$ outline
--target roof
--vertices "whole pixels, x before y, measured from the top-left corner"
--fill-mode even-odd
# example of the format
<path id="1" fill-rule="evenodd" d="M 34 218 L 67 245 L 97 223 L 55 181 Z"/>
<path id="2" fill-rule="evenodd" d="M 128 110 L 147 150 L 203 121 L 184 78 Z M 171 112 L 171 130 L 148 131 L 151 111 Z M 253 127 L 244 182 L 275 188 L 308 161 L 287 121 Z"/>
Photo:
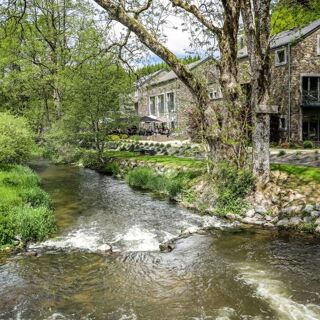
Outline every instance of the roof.
<path id="1" fill-rule="evenodd" d="M 276 35 L 271 39 L 270 48 L 273 49 L 292 43 L 302 38 L 303 38 L 316 30 L 320 27 L 320 19 L 318 19 L 305 26 L 301 28 L 299 27 L 289 30 L 284 31 Z M 245 47 L 238 51 L 238 58 L 242 58 L 248 56 L 247 47 Z"/>
<path id="2" fill-rule="evenodd" d="M 149 82 L 151 85 L 155 85 L 160 83 L 176 79 L 178 78 L 174 71 L 169 71 L 162 73 L 157 77 L 153 77 L 154 80 Z M 212 58 L 210 57 L 206 57 L 191 63 L 186 66 L 188 70 L 192 70 L 209 60 Z"/>
<path id="3" fill-rule="evenodd" d="M 163 72 L 167 71 L 165 69 L 161 69 L 157 71 L 141 78 L 137 81 L 137 85 L 140 86 L 142 86 L 150 81 L 154 78 L 156 77 Z"/>

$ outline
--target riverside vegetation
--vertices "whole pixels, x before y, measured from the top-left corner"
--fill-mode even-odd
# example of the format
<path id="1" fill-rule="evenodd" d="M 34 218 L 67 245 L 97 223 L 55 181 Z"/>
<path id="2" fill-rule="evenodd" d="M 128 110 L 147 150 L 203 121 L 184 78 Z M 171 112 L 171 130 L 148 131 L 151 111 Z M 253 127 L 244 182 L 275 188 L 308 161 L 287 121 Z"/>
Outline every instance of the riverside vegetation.
<path id="1" fill-rule="evenodd" d="M 27 162 L 36 148 L 31 131 L 26 122 L 23 118 L 18 118 L 6 113 L 0 114 L 0 219 L 0 249 L 8 249 L 19 246 L 22 247 L 29 241 L 38 241 L 42 240 L 50 233 L 54 230 L 54 221 L 53 217 L 52 204 L 48 194 L 43 191 L 40 186 L 40 179 L 31 169 L 22 164 Z"/>
<path id="2" fill-rule="evenodd" d="M 159 153 L 150 152 L 150 144 L 133 143 L 136 147 L 132 147 L 128 141 L 123 141 L 114 149 L 105 150 L 102 164 L 94 150 L 78 150 L 78 158 L 74 160 L 81 166 L 97 169 L 102 172 L 124 179 L 131 187 L 150 191 L 163 195 L 180 203 L 184 206 L 196 209 L 201 213 L 217 215 L 251 225 L 257 225 L 270 228 L 281 228 L 316 233 L 320 233 L 320 207 L 317 202 L 319 198 L 320 169 L 308 167 L 284 164 L 272 164 L 271 181 L 263 190 L 256 190 L 254 184 L 254 178 L 249 170 L 239 170 L 226 163 L 220 163 L 217 170 L 213 173 L 207 170 L 211 164 L 205 160 L 186 157 L 177 152 L 171 145 L 167 146 L 163 145 Z M 181 149 L 191 151 L 192 147 L 183 146 Z"/>

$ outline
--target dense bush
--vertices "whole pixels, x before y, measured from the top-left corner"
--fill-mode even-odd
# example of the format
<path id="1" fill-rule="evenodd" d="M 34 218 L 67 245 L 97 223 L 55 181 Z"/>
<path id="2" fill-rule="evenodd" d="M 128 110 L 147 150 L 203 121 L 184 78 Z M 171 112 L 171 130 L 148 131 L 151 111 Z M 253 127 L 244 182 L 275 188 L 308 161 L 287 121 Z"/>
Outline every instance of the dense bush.
<path id="1" fill-rule="evenodd" d="M 103 169 L 104 169 L 104 172 L 113 176 L 117 176 L 120 172 L 120 167 L 118 163 L 114 162 L 108 162 L 110 163 L 106 163 Z"/>
<path id="2" fill-rule="evenodd" d="M 136 188 L 153 191 L 159 193 L 167 194 L 170 198 L 174 198 L 179 194 L 183 192 L 188 185 L 189 182 L 200 174 L 199 172 L 180 173 L 172 175 L 162 175 L 157 173 L 154 169 L 142 167 L 129 172 L 126 178 L 126 180 L 131 187 Z"/>
<path id="3" fill-rule="evenodd" d="M 0 113 L 0 163 L 5 164 L 17 164 L 24 163 L 31 157 L 32 151 L 36 148 L 32 132 L 24 118 L 18 118 L 11 115 L 7 113 Z"/>
<path id="4" fill-rule="evenodd" d="M 225 163 L 221 163 L 217 174 L 216 181 L 217 197 L 218 195 L 216 206 L 218 213 L 223 214 L 231 212 L 234 213 L 242 213 L 246 208 L 246 204 L 245 199 L 248 194 L 252 191 L 254 184 L 254 178 L 250 170 L 239 170 L 236 168 Z"/>
<path id="5" fill-rule="evenodd" d="M 18 238 L 23 242 L 32 241 L 39 241 L 44 239 L 50 232 L 54 231 L 54 225 L 51 201 L 49 197 L 39 186 L 39 178 L 31 169 L 17 165 L 1 165 L 0 170 L 0 245 L 11 244 Z"/>
<path id="6" fill-rule="evenodd" d="M 304 149 L 313 149 L 314 147 L 314 143 L 311 141 L 307 141 L 309 140 L 305 141 L 304 140 L 303 145 Z"/>

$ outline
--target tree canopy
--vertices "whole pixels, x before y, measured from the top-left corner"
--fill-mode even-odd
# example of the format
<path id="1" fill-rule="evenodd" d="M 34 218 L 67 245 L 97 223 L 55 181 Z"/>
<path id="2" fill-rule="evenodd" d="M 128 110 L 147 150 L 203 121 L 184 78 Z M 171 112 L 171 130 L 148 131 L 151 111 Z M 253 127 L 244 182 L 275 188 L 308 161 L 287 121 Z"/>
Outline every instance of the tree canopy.
<path id="1" fill-rule="evenodd" d="M 296 0 L 280 0 L 275 3 L 272 14 L 271 24 L 272 30 L 272 34 L 274 34 L 297 27 L 302 27 L 315 20 L 320 19 L 320 0 L 306 0 L 302 1 Z"/>

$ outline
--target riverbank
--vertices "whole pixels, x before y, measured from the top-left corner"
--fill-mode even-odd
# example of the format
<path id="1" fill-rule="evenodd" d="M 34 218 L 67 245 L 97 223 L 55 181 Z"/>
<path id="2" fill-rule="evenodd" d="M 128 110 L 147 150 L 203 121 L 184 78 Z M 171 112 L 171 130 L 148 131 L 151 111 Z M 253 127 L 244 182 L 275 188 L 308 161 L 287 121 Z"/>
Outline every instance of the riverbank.
<path id="1" fill-rule="evenodd" d="M 19 165 L 1 165 L 0 170 L 0 250 L 11 250 L 15 248 L 23 248 L 28 241 L 41 241 L 54 230 L 54 222 L 52 206 L 50 198 L 47 193 L 42 190 L 40 186 L 40 179 L 30 168 Z"/>
<path id="2" fill-rule="evenodd" d="M 320 234 L 320 169 L 316 168 L 283 164 L 274 164 L 272 167 L 270 183 L 262 190 L 253 190 L 250 175 L 245 172 L 235 174 L 230 168 L 221 168 L 223 184 L 218 185 L 206 171 L 207 164 L 205 160 L 186 158 L 164 155 L 141 155 L 135 152 L 109 150 L 104 153 L 105 164 L 101 167 L 94 160 L 94 153 L 87 153 L 80 162 L 83 166 L 89 167 L 125 180 L 131 187 L 149 190 L 156 193 L 164 195 L 178 202 L 184 207 L 196 209 L 200 213 L 219 216 L 234 221 L 249 225 L 260 226 L 264 228 L 278 228 L 310 233 Z"/>

